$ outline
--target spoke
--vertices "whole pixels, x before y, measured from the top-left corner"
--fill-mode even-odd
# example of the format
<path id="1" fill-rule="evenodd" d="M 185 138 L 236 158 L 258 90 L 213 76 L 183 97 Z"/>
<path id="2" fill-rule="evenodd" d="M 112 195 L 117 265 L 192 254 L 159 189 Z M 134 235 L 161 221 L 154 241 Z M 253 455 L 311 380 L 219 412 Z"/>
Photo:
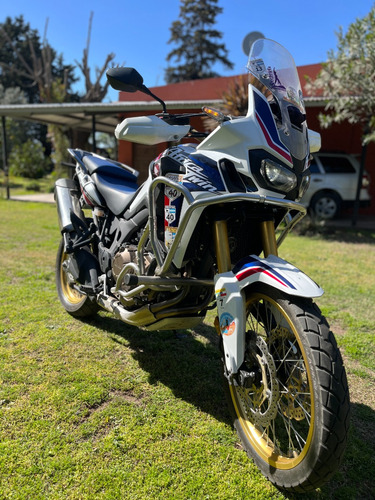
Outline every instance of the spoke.
<path id="1" fill-rule="evenodd" d="M 289 364 L 284 366 L 289 368 L 290 364 L 290 363 L 294 363 L 294 365 L 291 371 L 288 372 L 288 377 L 287 382 L 292 379 L 292 375 L 293 376 L 295 371 L 297 367 L 300 363 L 300 360 L 296 360 L 292 361 L 288 361 Z M 299 379 L 301 378 L 299 377 L 298 377 Z"/>
<path id="2" fill-rule="evenodd" d="M 278 412 L 282 419 L 284 423 L 285 428 L 288 434 L 289 441 L 293 448 L 294 448 L 293 436 L 291 431 L 290 430 L 291 428 L 301 452 L 307 441 L 301 436 L 301 435 L 295 428 L 293 424 L 291 419 L 286 418 L 279 406 L 279 412 Z"/>
<path id="3" fill-rule="evenodd" d="M 254 331 L 257 335 L 258 333 L 258 326 L 259 324 L 254 315 L 254 313 L 252 313 L 248 315 L 247 319 L 248 325 L 249 323 L 250 330 Z M 254 311 L 255 313 L 257 312 L 255 311 Z M 255 323 L 256 320 L 256 325 Z"/>
<path id="4" fill-rule="evenodd" d="M 294 346 L 295 348 L 294 342 L 292 345 L 292 342 L 289 348 L 282 359 L 280 359 L 280 366 L 286 361 L 291 361 L 287 359 L 287 357 Z M 300 359 L 296 360 L 294 357 L 292 360 L 293 362 L 300 361 Z M 297 342 L 296 340 L 295 342 Z M 284 346 L 284 343 L 283 344 Z"/>
<path id="5" fill-rule="evenodd" d="M 294 399 L 303 411 L 305 415 L 306 420 L 309 426 L 310 426 L 311 418 L 311 413 L 309 413 L 302 403 L 301 403 L 297 397 Z M 311 405 L 309 402 L 305 402 L 305 404 L 309 405 L 311 409 Z M 310 393 L 304 393 L 306 394 L 310 396 L 311 396 Z M 299 392 L 298 394 L 300 394 Z"/>
<path id="6" fill-rule="evenodd" d="M 311 413 L 306 409 L 304 405 L 308 405 L 311 409 L 311 402 L 307 401 L 303 403 L 300 401 L 299 396 L 307 396 L 311 397 L 311 392 L 303 392 L 297 391 L 293 398 L 292 397 L 290 390 L 279 380 L 279 384 L 285 389 L 280 391 L 280 393 L 288 398 L 292 398 L 304 412 L 306 420 L 307 421 L 309 426 L 310 426 L 311 418 Z"/>
<path id="7" fill-rule="evenodd" d="M 271 307 L 265 305 L 265 313 L 266 311 L 265 318 L 265 331 L 267 334 L 271 331 L 271 327 L 273 314 Z"/>

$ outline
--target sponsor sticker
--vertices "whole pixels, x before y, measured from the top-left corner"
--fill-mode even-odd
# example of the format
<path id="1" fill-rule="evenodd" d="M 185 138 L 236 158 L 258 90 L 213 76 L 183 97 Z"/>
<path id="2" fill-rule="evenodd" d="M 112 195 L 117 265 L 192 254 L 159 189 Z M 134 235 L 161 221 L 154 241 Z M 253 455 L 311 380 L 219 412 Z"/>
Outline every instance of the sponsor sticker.
<path id="1" fill-rule="evenodd" d="M 228 336 L 232 335 L 235 331 L 235 320 L 231 314 L 227 313 L 223 313 L 220 317 L 220 329 L 222 334 Z"/>
<path id="2" fill-rule="evenodd" d="M 180 194 L 177 189 L 170 187 L 166 186 L 165 189 L 165 194 L 168 198 L 168 199 L 172 201 L 176 199 L 180 196 Z"/>
<path id="3" fill-rule="evenodd" d="M 227 293 L 225 288 L 220 288 L 222 289 L 216 290 L 215 291 L 216 298 L 223 298 L 227 296 Z"/>
<path id="4" fill-rule="evenodd" d="M 171 205 L 167 206 L 165 206 L 165 220 L 170 224 L 172 224 L 176 219 L 176 207 Z"/>
<path id="5" fill-rule="evenodd" d="M 177 232 L 177 229 L 179 228 L 171 227 L 166 227 L 165 230 L 165 244 L 168 249 L 171 247 Z"/>

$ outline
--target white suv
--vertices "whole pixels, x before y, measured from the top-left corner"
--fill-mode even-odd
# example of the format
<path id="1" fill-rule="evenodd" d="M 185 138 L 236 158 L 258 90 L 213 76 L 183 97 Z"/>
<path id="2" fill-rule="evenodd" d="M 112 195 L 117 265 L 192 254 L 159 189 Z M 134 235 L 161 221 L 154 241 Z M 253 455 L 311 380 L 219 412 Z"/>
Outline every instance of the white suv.
<path id="1" fill-rule="evenodd" d="M 352 155 L 331 153 L 315 153 L 310 166 L 311 178 L 310 186 L 300 202 L 316 214 L 315 215 L 322 219 L 330 219 L 338 215 L 342 208 L 348 208 L 353 206 L 355 202 L 358 178 L 358 174 L 360 166 L 356 158 Z M 360 194 L 360 207 L 370 206 L 370 196 L 368 192 L 369 180 L 369 175 L 365 172 L 362 179 L 362 184 Z"/>

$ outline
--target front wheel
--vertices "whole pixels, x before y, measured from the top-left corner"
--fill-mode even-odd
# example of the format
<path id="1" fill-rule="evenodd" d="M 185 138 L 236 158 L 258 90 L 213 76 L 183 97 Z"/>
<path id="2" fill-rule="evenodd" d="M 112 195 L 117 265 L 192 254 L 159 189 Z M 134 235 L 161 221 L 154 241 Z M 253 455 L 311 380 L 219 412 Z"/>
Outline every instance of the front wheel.
<path id="1" fill-rule="evenodd" d="M 88 317 L 94 315 L 99 310 L 99 306 L 88 296 L 80 293 L 77 289 L 73 276 L 68 272 L 64 270 L 63 264 L 69 258 L 64 249 L 64 240 L 61 239 L 57 254 L 55 271 L 56 275 L 56 285 L 59 299 L 66 311 L 74 317 L 79 318 Z"/>
<path id="2" fill-rule="evenodd" d="M 230 403 L 234 412 L 236 429 L 247 452 L 266 477 L 277 486 L 295 492 L 303 492 L 315 489 L 327 481 L 339 466 L 345 449 L 349 422 L 349 396 L 346 374 L 336 342 L 317 306 L 309 299 L 287 299 L 273 292 L 252 294 L 247 301 L 247 321 L 245 362 L 241 370 L 247 383 L 229 385 Z"/>

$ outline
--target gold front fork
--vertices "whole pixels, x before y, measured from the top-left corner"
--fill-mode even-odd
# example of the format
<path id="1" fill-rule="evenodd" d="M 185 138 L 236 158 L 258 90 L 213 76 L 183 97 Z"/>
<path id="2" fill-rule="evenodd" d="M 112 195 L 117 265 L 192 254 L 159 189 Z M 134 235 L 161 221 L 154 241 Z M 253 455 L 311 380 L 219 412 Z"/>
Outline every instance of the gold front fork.
<path id="1" fill-rule="evenodd" d="M 263 249 L 264 257 L 266 258 L 271 254 L 277 256 L 278 252 L 276 240 L 275 229 L 273 221 L 264 221 L 260 223 L 262 240 Z"/>
<path id="2" fill-rule="evenodd" d="M 217 260 L 218 272 L 221 273 L 231 270 L 231 262 L 229 244 L 227 226 L 227 222 L 224 220 L 214 221 L 214 236 L 215 248 Z M 264 221 L 260 223 L 262 242 L 264 257 L 267 257 L 271 254 L 277 256 L 278 252 L 276 240 L 275 229 L 273 221 Z"/>
<path id="3" fill-rule="evenodd" d="M 218 270 L 219 273 L 223 273 L 231 270 L 231 262 L 229 245 L 227 227 L 227 222 L 224 220 L 214 221 L 214 239 Z"/>

